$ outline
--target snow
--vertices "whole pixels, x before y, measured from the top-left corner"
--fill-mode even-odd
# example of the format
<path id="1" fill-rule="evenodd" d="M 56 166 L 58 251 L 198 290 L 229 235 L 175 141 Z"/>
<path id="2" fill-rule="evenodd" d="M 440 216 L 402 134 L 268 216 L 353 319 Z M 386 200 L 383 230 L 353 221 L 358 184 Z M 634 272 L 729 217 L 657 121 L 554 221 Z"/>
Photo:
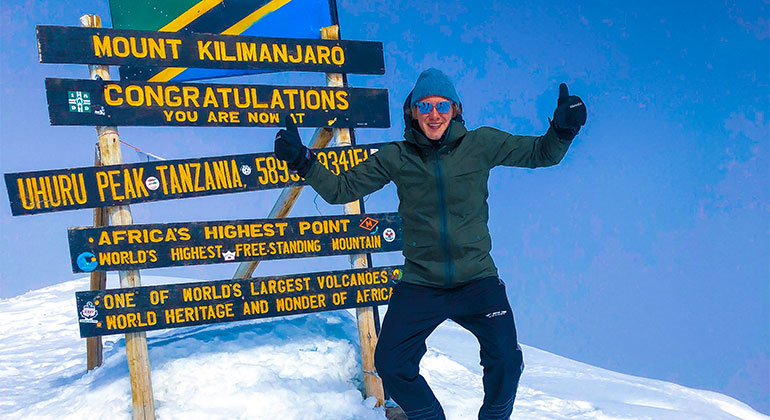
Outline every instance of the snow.
<path id="1" fill-rule="evenodd" d="M 362 399 L 362 379 L 354 311 L 339 311 L 255 321 L 248 321 L 147 332 L 157 419 L 348 419 L 354 420 L 385 419 L 383 408 L 375 408 L 373 399 Z M 87 277 L 0 300 L 0 419 L 131 419 L 131 398 L 123 335 L 104 336 L 104 366 L 86 374 L 85 340 L 79 338 L 74 293 L 88 288 Z M 749 420 L 770 419 L 737 400 L 717 393 L 687 388 L 671 383 L 630 376 L 587 365 L 524 345 L 526 367 L 514 409 L 514 419 L 740 419 Z M 449 419 L 475 419 L 483 395 L 477 343 L 472 335 L 450 321 L 445 323 L 428 339 L 428 352 L 421 363 L 422 372 L 443 404 Z M 175 283 L 192 280 L 174 278 L 143 276 L 144 285 Z"/>

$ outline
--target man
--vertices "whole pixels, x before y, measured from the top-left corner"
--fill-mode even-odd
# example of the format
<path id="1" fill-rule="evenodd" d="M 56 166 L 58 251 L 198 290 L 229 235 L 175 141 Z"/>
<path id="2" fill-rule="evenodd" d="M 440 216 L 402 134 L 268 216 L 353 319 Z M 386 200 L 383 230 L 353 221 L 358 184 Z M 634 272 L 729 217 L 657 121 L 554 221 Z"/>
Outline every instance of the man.
<path id="1" fill-rule="evenodd" d="M 438 325 L 449 318 L 474 334 L 481 344 L 480 358 L 483 369 L 484 402 L 479 412 L 479 420 L 506 419 L 510 417 L 523 363 L 512 312 L 496 267 L 490 255 L 491 241 L 488 229 L 487 182 L 491 168 L 500 165 L 534 168 L 554 165 L 560 162 L 586 118 L 586 109 L 580 97 L 569 96 L 566 84 L 560 84 L 558 104 L 546 135 L 540 137 L 516 136 L 486 126 L 468 132 L 462 118 L 462 105 L 451 80 L 439 70 L 431 68 L 422 73 L 404 104 L 405 129 L 404 141 L 389 143 L 364 162 L 337 176 L 316 161 L 314 154 L 302 145 L 295 124 L 287 118 L 287 129 L 278 132 L 275 142 L 275 154 L 297 172 L 328 202 L 334 204 L 354 201 L 377 190 L 392 181 L 396 184 L 402 223 L 405 264 L 402 280 L 394 286 L 375 352 L 375 366 L 385 388 L 410 420 L 445 420 L 441 406 L 419 371 L 419 363 L 426 350 L 425 340 Z"/>

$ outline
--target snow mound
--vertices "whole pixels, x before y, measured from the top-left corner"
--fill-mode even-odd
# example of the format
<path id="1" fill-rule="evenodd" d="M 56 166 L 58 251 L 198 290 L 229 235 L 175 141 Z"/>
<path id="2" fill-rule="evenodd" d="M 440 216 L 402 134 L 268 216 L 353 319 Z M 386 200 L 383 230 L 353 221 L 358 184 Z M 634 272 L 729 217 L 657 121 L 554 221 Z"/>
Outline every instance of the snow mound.
<path id="1" fill-rule="evenodd" d="M 361 397 L 362 379 L 354 311 L 339 311 L 264 320 L 230 323 L 147 332 L 157 419 L 325 419 L 354 420 L 385 419 L 384 410 Z M 74 292 L 88 289 L 87 277 L 30 292 L 14 298 L 0 300 L 0 417 L 6 419 L 131 419 L 131 398 L 123 335 L 104 337 L 104 366 L 86 374 L 85 359 L 85 340 L 79 338 Z M 526 365 L 514 411 L 516 419 L 738 419 L 749 420 L 770 419 L 737 400 L 717 393 L 690 389 L 674 384 L 616 373 L 563 358 L 534 348 L 523 346 Z M 477 343 L 473 336 L 452 322 L 444 323 L 428 340 L 429 350 L 420 367 L 443 405 L 449 419 L 475 419 L 483 395 Z M 143 276 L 145 285 L 175 283 L 191 280 Z"/>

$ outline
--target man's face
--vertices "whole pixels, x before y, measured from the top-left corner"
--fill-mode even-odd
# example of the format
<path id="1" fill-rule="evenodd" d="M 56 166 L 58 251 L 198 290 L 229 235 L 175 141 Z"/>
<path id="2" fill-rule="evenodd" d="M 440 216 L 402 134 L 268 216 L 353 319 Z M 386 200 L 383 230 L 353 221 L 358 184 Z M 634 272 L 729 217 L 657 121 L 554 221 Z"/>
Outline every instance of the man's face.
<path id="1" fill-rule="evenodd" d="M 417 119 L 419 126 L 427 137 L 432 140 L 439 140 L 448 127 L 453 115 L 454 107 L 450 107 L 449 111 L 444 113 L 438 112 L 435 105 L 440 102 L 445 101 L 451 101 L 444 97 L 433 95 L 421 99 L 417 102 L 425 102 L 429 103 L 433 106 L 430 112 L 426 114 L 421 114 L 415 105 L 412 110 L 413 118 Z"/>

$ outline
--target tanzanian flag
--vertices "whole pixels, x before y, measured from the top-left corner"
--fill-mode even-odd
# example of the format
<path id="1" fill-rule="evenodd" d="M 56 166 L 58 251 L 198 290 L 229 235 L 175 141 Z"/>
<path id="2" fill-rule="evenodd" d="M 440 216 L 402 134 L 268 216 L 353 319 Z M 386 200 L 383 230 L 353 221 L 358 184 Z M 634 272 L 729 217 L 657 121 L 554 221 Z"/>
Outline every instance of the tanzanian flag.
<path id="1" fill-rule="evenodd" d="M 337 24 L 336 0 L 109 0 L 113 29 L 150 30 L 164 32 L 174 32 L 187 31 L 201 33 L 271 37 L 320 39 L 320 28 Z M 123 80 L 162 82 L 199 80 L 264 72 L 267 70 L 226 70 L 212 69 L 141 67 L 120 66 L 120 75 Z"/>

